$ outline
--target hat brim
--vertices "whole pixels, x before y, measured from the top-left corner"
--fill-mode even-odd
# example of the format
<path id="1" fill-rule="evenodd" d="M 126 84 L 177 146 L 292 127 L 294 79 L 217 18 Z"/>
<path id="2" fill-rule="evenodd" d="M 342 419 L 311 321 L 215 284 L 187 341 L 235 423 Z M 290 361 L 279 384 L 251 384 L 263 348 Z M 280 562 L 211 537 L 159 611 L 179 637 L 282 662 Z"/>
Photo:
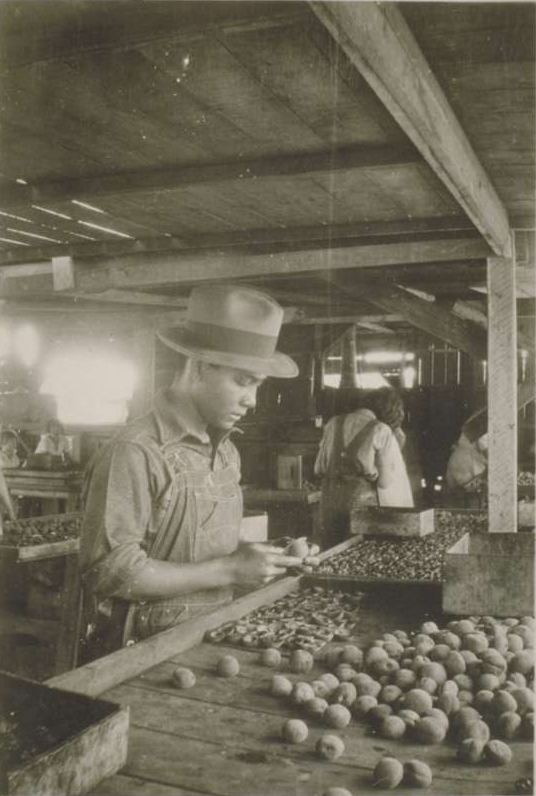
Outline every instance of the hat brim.
<path id="1" fill-rule="evenodd" d="M 190 343 L 186 343 L 180 340 L 180 333 L 177 339 L 172 340 L 157 332 L 158 339 L 166 346 L 186 356 L 206 362 L 244 370 L 261 375 L 279 378 L 293 378 L 299 374 L 299 369 L 295 361 L 287 355 L 277 351 L 268 359 L 212 350 L 194 346 Z"/>

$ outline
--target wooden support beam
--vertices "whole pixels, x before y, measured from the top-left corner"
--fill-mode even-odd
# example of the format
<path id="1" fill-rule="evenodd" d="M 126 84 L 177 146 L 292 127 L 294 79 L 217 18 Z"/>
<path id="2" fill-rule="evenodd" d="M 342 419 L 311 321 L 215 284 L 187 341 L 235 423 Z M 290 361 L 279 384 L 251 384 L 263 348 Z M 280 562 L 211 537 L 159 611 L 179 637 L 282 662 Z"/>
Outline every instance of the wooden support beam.
<path id="1" fill-rule="evenodd" d="M 356 356 L 357 352 L 356 347 L 356 330 L 354 324 L 342 335 L 341 342 L 341 375 L 340 386 L 342 389 L 349 388 L 357 388 Z"/>
<path id="2" fill-rule="evenodd" d="M 409 323 L 435 337 L 439 338 L 479 359 L 485 359 L 487 355 L 486 333 L 482 330 L 457 317 L 435 304 L 419 297 L 395 285 L 384 285 L 351 287 L 336 275 L 331 275 L 330 280 L 339 287 L 382 308 L 384 311 L 396 313 Z"/>
<path id="3" fill-rule="evenodd" d="M 481 260 L 489 255 L 489 248 L 484 241 L 471 238 L 430 240 L 406 243 L 353 246 L 340 249 L 320 249 L 280 252 L 267 254 L 222 253 L 218 251 L 129 255 L 113 258 L 94 258 L 89 269 L 86 263 L 75 261 L 75 290 L 83 292 L 99 292 L 111 289 L 139 290 L 147 287 L 156 288 L 161 285 L 195 284 L 205 281 L 236 279 L 252 279 L 257 276 L 295 275 L 317 272 L 323 275 L 339 270 L 453 261 Z M 0 284 L 0 297 L 10 298 L 25 297 L 31 294 L 31 283 L 20 279 L 9 279 Z M 52 284 L 48 288 L 37 292 L 51 292 Z"/>
<path id="4" fill-rule="evenodd" d="M 472 443 L 488 432 L 489 425 L 488 408 L 486 405 L 474 413 L 464 424 L 462 430 L 465 435 Z M 533 377 L 524 382 L 518 383 L 517 388 L 517 396 L 516 400 L 517 412 L 519 412 L 529 403 L 535 400 L 536 394 L 536 387 Z"/>
<path id="5" fill-rule="evenodd" d="M 516 318 L 515 264 L 511 259 L 493 257 L 488 259 L 488 316 L 490 320 L 488 335 L 488 409 L 489 423 L 488 446 L 488 500 L 490 532 L 517 532 L 517 410 L 516 405 L 517 365 Z"/>
<path id="6" fill-rule="evenodd" d="M 300 325 L 323 325 L 346 324 L 357 323 L 362 326 L 369 327 L 373 325 L 381 325 L 387 323 L 398 323 L 404 320 L 402 316 L 394 313 L 372 314 L 362 314 L 356 311 L 356 314 L 341 316 L 331 315 L 327 316 L 307 317 L 294 322 Z M 391 333 L 391 329 L 387 330 Z"/>
<path id="7" fill-rule="evenodd" d="M 509 221 L 506 210 L 471 145 L 405 20 L 400 9 L 394 3 L 348 2 L 330 2 L 326 0 L 316 0 L 310 3 L 312 9 L 391 114 L 487 241 L 496 254 L 509 256 L 511 249 Z"/>
<path id="8" fill-rule="evenodd" d="M 76 292 L 72 294 L 74 299 L 85 301 L 94 302 L 113 303 L 142 306 L 161 307 L 183 309 L 187 307 L 187 299 L 183 298 L 124 290 L 108 290 L 98 293 L 80 293 Z"/>
<path id="9" fill-rule="evenodd" d="M 236 181 L 245 182 L 262 178 L 343 171 L 355 169 L 403 165 L 421 162 L 421 156 L 411 147 L 382 145 L 378 146 L 366 146 L 360 145 L 317 153 L 252 159 L 177 168 L 156 169 L 152 171 L 132 172 L 52 181 L 34 186 L 15 185 L 9 186 L 2 184 L 0 188 L 0 207 L 11 210 L 22 208 L 32 204 L 44 204 L 60 200 L 64 202 L 73 198 L 89 202 L 96 202 L 99 196 L 129 195 L 133 194 L 184 189 L 192 185 Z"/>
<path id="10" fill-rule="evenodd" d="M 168 237 L 155 236 L 130 240 L 102 240 L 89 242 L 53 244 L 8 248 L 0 252 L 0 265 L 10 265 L 22 262 L 47 260 L 53 256 L 69 255 L 75 258 L 116 256 L 131 253 L 146 253 L 192 249 L 238 248 L 243 247 L 320 242 L 330 242 L 331 246 L 350 239 L 365 240 L 370 237 L 386 243 L 400 235 L 408 236 L 435 233 L 456 233 L 474 230 L 473 225 L 463 216 L 449 216 L 426 219 L 405 219 L 401 221 L 383 221 L 304 226 L 293 227 L 289 229 L 275 228 L 262 228 L 228 233 L 196 234 Z"/>

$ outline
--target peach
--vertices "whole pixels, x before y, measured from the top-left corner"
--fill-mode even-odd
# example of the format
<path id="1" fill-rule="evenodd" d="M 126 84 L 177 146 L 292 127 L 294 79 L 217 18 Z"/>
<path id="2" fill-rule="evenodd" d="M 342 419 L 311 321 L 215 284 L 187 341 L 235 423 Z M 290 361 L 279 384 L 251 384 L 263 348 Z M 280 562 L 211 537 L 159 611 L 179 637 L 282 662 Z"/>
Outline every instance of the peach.
<path id="1" fill-rule="evenodd" d="M 195 674 L 190 669 L 183 667 L 176 667 L 172 673 L 172 681 L 174 686 L 180 689 L 187 689 L 193 687 L 196 682 Z"/>
<path id="2" fill-rule="evenodd" d="M 323 734 L 318 740 L 316 744 L 316 754 L 322 759 L 332 761 L 336 760 L 344 753 L 345 747 L 342 739 L 335 735 L 331 734 Z"/>
<path id="3" fill-rule="evenodd" d="M 304 721 L 297 719 L 289 719 L 284 724 L 282 728 L 282 735 L 284 740 L 288 743 L 302 743 L 308 736 L 308 727 Z"/>
<path id="4" fill-rule="evenodd" d="M 402 763 L 394 758 L 386 756 L 380 759 L 375 768 L 373 774 L 373 786 L 384 789 L 395 789 L 402 781 L 404 773 L 404 769 Z"/>
<path id="5" fill-rule="evenodd" d="M 216 668 L 217 674 L 220 676 L 229 678 L 237 676 L 240 670 L 240 666 L 238 660 L 233 655 L 224 655 L 218 660 Z"/>

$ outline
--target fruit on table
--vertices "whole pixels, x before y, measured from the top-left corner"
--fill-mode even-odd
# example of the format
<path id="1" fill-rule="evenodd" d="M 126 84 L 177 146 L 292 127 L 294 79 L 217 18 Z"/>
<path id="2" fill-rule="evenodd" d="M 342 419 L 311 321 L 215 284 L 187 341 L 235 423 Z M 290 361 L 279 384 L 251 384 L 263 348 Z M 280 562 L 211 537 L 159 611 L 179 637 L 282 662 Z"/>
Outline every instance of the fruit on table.
<path id="1" fill-rule="evenodd" d="M 343 705 L 337 704 L 333 704 L 328 706 L 324 714 L 324 720 L 327 725 L 337 729 L 341 729 L 347 726 L 351 719 L 350 711 Z"/>
<path id="2" fill-rule="evenodd" d="M 282 658 L 281 654 L 279 650 L 275 648 L 267 648 L 262 650 L 259 657 L 259 660 L 262 665 L 274 668 L 278 667 L 281 664 Z"/>
<path id="3" fill-rule="evenodd" d="M 433 744 L 442 742 L 446 736 L 446 729 L 444 723 L 435 717 L 426 716 L 417 721 L 413 728 L 412 732 L 418 742 L 425 744 Z"/>
<path id="4" fill-rule="evenodd" d="M 461 727 L 458 732 L 458 739 L 462 741 L 469 739 L 479 740 L 484 744 L 488 742 L 491 736 L 489 727 L 487 723 L 481 720 L 477 719 L 468 722 Z"/>
<path id="5" fill-rule="evenodd" d="M 384 789 L 394 789 L 402 782 L 404 775 L 404 768 L 401 762 L 392 757 L 385 756 L 378 761 L 373 773 L 373 786 Z"/>
<path id="6" fill-rule="evenodd" d="M 357 700 L 357 693 L 355 685 L 350 682 L 342 682 L 334 691 L 331 696 L 331 702 L 341 704 L 348 708 Z"/>
<path id="7" fill-rule="evenodd" d="M 507 711 L 499 716 L 495 723 L 496 733 L 501 739 L 510 740 L 516 737 L 520 728 L 522 721 L 521 716 L 515 712 L 511 711 Z"/>
<path id="8" fill-rule="evenodd" d="M 370 710 L 378 705 L 378 701 L 374 696 L 368 695 L 364 695 L 359 697 L 358 697 L 352 706 L 352 712 L 354 716 L 365 717 Z"/>
<path id="9" fill-rule="evenodd" d="M 484 748 L 484 757 L 487 762 L 492 765 L 501 766 L 509 763 L 512 758 L 512 750 L 508 745 L 500 740 L 494 739 L 487 743 Z"/>
<path id="10" fill-rule="evenodd" d="M 306 682 L 297 682 L 292 686 L 291 699 L 294 704 L 299 705 L 303 705 L 316 697 L 311 685 Z"/>
<path id="11" fill-rule="evenodd" d="M 319 718 L 323 716 L 328 706 L 328 702 L 324 699 L 319 697 L 315 697 L 303 703 L 305 711 L 311 716 Z"/>
<path id="12" fill-rule="evenodd" d="M 308 728 L 305 722 L 299 719 L 289 719 L 284 724 L 282 728 L 282 735 L 284 740 L 289 743 L 302 743 L 308 736 Z"/>
<path id="13" fill-rule="evenodd" d="M 433 778 L 431 769 L 427 764 L 417 759 L 412 759 L 404 764 L 403 771 L 404 769 L 404 783 L 410 787 L 427 788 L 432 784 Z"/>
<path id="14" fill-rule="evenodd" d="M 333 734 L 323 734 L 318 740 L 316 746 L 317 755 L 322 759 L 332 761 L 341 757 L 345 750 L 344 742 L 341 738 Z"/>
<path id="15" fill-rule="evenodd" d="M 271 691 L 272 695 L 279 697 L 285 696 L 289 696 L 292 692 L 293 688 L 292 682 L 287 678 L 282 675 L 274 675 L 272 679 L 271 686 Z"/>
<path id="16" fill-rule="evenodd" d="M 299 649 L 292 652 L 289 659 L 289 668 L 295 673 L 307 673 L 313 668 L 314 660 L 312 655 L 308 651 Z"/>
<path id="17" fill-rule="evenodd" d="M 460 761 L 473 764 L 480 762 L 482 758 L 485 745 L 484 741 L 473 738 L 466 738 L 459 746 L 457 756 Z"/>
<path id="18" fill-rule="evenodd" d="M 238 661 L 233 655 L 224 655 L 218 660 L 216 668 L 217 674 L 222 677 L 228 677 L 228 678 L 237 676 L 240 670 L 240 666 Z"/>
<path id="19" fill-rule="evenodd" d="M 382 737 L 388 739 L 399 739 L 406 733 L 406 724 L 403 719 L 395 715 L 389 715 L 384 718 L 380 725 L 379 732 Z"/>
<path id="20" fill-rule="evenodd" d="M 431 695 L 422 689 L 415 688 L 406 693 L 404 700 L 404 708 L 413 710 L 420 715 L 422 715 L 430 711 L 433 707 L 433 703 Z"/>
<path id="21" fill-rule="evenodd" d="M 196 682 L 195 674 L 190 669 L 183 667 L 176 667 L 172 673 L 172 681 L 175 686 L 180 689 L 187 689 L 193 687 Z"/>

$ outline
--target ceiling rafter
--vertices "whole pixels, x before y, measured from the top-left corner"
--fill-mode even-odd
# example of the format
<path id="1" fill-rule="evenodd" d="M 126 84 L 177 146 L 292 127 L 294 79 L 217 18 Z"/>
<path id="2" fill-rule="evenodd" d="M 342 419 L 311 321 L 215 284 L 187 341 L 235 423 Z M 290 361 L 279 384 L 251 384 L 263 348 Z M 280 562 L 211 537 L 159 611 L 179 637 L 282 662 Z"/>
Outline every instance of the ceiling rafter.
<path id="1" fill-rule="evenodd" d="M 511 235 L 507 212 L 471 145 L 401 12 L 394 3 L 335 3 L 324 0 L 313 0 L 311 8 L 419 151 L 487 241 L 496 254 L 509 255 L 511 250 Z"/>
<path id="2" fill-rule="evenodd" d="M 33 204 L 43 204 L 71 199 L 94 202 L 103 196 L 125 195 L 185 189 L 192 185 L 216 183 L 241 180 L 246 181 L 259 179 L 360 169 L 421 163 L 422 158 L 411 145 L 391 145 L 368 146 L 359 145 L 315 153 L 241 160 L 153 170 L 110 174 L 97 177 L 57 180 L 34 185 L 0 185 L 0 206 L 5 210 L 15 210 Z"/>

